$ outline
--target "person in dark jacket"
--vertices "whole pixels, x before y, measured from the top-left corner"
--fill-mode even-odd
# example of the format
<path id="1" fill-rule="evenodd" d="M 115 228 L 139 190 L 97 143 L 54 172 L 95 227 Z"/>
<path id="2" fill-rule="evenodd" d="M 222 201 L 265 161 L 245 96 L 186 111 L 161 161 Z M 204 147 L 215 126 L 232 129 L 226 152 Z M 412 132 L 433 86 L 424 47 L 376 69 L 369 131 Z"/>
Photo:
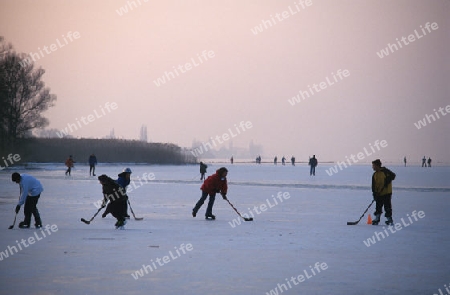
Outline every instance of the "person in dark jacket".
<path id="1" fill-rule="evenodd" d="M 216 193 L 220 193 L 225 201 L 226 200 L 227 188 L 227 180 L 226 178 L 228 171 L 225 167 L 222 167 L 216 171 L 216 173 L 210 176 L 206 179 L 201 187 L 202 195 L 200 199 L 196 204 L 192 211 L 193 217 L 196 217 L 197 212 L 201 207 L 209 194 L 209 199 L 208 206 L 206 210 L 205 217 L 207 219 L 215 219 L 215 217 L 212 213 L 212 209 L 214 204 Z"/>
<path id="2" fill-rule="evenodd" d="M 129 184 L 130 184 L 131 178 L 131 174 L 132 172 L 130 168 L 125 168 L 122 173 L 118 174 L 118 178 L 116 182 L 118 183 L 123 190 L 124 192 L 124 197 L 126 198 L 125 207 L 125 217 L 129 219 L 130 217 L 128 213 L 128 196 L 126 193 L 126 189 Z"/>
<path id="3" fill-rule="evenodd" d="M 95 165 L 97 165 L 97 159 L 95 155 L 96 154 L 91 154 L 88 160 L 90 168 L 90 177 L 92 172 L 92 176 L 96 176 L 95 173 Z"/>
<path id="4" fill-rule="evenodd" d="M 374 171 L 372 178 L 372 190 L 374 199 L 376 202 L 376 209 L 374 213 L 375 218 L 372 222 L 373 225 L 377 225 L 380 221 L 383 205 L 385 212 L 385 217 L 387 218 L 386 225 L 393 225 L 392 212 L 392 206 L 391 202 L 392 194 L 392 182 L 395 178 L 395 173 L 384 167 L 379 159 L 374 160 L 372 163 L 372 167 Z"/>
<path id="5" fill-rule="evenodd" d="M 208 166 L 202 162 L 200 162 L 200 170 L 201 176 L 200 180 L 204 180 L 206 178 L 205 176 L 206 171 L 207 173 L 207 168 Z"/>
<path id="6" fill-rule="evenodd" d="M 105 212 L 101 215 L 104 219 L 110 212 L 117 220 L 116 225 L 115 223 L 116 228 L 123 227 L 126 223 L 125 217 L 126 211 L 126 204 L 127 200 L 125 191 L 118 183 L 106 175 L 102 175 L 97 178 L 102 186 L 102 190 L 104 197 L 102 205 L 102 209 L 106 206 Z"/>
<path id="7" fill-rule="evenodd" d="M 315 169 L 318 163 L 317 159 L 316 158 L 314 154 L 312 158 L 311 157 L 309 161 L 310 169 L 310 176 L 315 176 Z"/>

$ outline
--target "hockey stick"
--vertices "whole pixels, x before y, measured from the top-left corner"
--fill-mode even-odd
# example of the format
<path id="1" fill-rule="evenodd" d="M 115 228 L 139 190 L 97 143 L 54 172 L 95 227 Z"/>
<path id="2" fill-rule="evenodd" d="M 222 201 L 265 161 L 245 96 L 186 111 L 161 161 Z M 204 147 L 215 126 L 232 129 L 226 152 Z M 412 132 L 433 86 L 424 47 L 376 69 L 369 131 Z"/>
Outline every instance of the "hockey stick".
<path id="1" fill-rule="evenodd" d="M 9 229 L 13 229 L 16 221 L 16 218 L 18 214 L 18 212 L 16 212 L 14 220 L 12 225 L 7 228 Z M 22 193 L 22 189 L 20 189 L 19 202 L 20 200 L 20 196 Z"/>
<path id="2" fill-rule="evenodd" d="M 361 216 L 358 221 L 352 222 L 347 222 L 347 225 L 355 225 L 359 223 L 359 222 L 363 217 L 368 210 L 371 206 L 375 200 L 372 200 L 372 201 L 364 212 Z"/>
<path id="3" fill-rule="evenodd" d="M 127 199 L 127 201 L 133 216 L 135 219 L 136 220 L 143 220 L 143 217 L 139 217 L 139 218 L 135 216 L 135 214 L 131 206 L 129 199 Z"/>
<path id="4" fill-rule="evenodd" d="M 93 216 L 90 220 L 87 220 L 83 218 L 81 218 L 81 221 L 85 223 L 86 224 L 90 224 L 91 220 L 92 222 L 93 220 L 104 207 L 100 207 L 98 210 Z"/>
<path id="5" fill-rule="evenodd" d="M 16 219 L 18 213 L 16 213 L 14 220 L 12 225 L 7 228 L 9 229 L 13 229 L 14 225 L 15 225 Z"/>
<path id="6" fill-rule="evenodd" d="M 253 221 L 253 218 L 251 217 L 249 218 L 243 217 L 231 203 L 228 199 L 225 199 L 230 205 L 234 210 L 243 220 L 248 221 Z"/>

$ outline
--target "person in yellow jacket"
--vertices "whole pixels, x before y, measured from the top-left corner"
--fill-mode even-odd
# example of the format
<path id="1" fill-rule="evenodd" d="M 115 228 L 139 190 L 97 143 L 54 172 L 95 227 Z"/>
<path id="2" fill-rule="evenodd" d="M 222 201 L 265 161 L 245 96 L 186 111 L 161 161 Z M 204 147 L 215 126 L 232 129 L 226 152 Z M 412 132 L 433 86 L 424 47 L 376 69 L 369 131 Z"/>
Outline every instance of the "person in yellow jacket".
<path id="1" fill-rule="evenodd" d="M 376 203 L 376 211 L 374 212 L 375 218 L 372 222 L 373 225 L 377 225 L 379 224 L 383 206 L 385 211 L 385 217 L 387 218 L 386 225 L 393 225 L 392 212 L 392 205 L 391 201 L 392 195 L 392 182 L 395 178 L 395 173 L 384 167 L 379 159 L 374 160 L 372 163 L 372 167 L 374 171 L 372 178 L 372 190 L 374 199 Z"/>

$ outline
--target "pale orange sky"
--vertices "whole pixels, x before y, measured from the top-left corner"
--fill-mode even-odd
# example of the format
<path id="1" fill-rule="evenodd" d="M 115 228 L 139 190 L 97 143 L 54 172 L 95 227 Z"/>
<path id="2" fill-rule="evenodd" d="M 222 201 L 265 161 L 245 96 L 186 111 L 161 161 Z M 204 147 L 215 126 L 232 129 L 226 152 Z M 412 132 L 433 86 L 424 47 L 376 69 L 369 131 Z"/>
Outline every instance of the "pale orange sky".
<path id="1" fill-rule="evenodd" d="M 108 102 L 117 104 L 117 108 L 70 134 L 76 137 L 104 137 L 114 128 L 116 136 L 137 140 L 142 123 L 147 126 L 149 140 L 156 142 L 171 142 L 189 148 L 194 139 L 204 142 L 228 132 L 242 121 L 252 123 L 252 127 L 233 138 L 233 146 L 247 147 L 250 141 L 264 146 L 263 157 L 269 158 L 294 155 L 303 162 L 314 153 L 321 160 L 343 161 L 345 157 L 362 151 L 377 140 L 386 140 L 389 145 L 364 161 L 376 158 L 399 161 L 406 155 L 411 163 L 419 161 L 425 154 L 437 161 L 450 162 L 449 114 L 418 130 L 414 124 L 439 108 L 449 105 L 450 1 L 384 1 L 374 0 L 334 1 L 313 1 L 303 9 L 298 1 L 147 1 L 93 1 L 45 0 L 10 1 L 0 0 L 0 34 L 19 52 L 30 53 L 59 42 L 64 45 L 36 60 L 36 65 L 45 68 L 44 82 L 57 97 L 56 105 L 45 113 L 50 122 L 49 128 L 61 129 L 99 111 Z M 348 76 L 331 85 L 325 87 L 299 103 L 291 105 L 288 100 L 317 83 L 332 79 L 339 69 L 348 71 Z M 423 36 L 382 58 L 376 53 L 399 39 L 416 33 Z M 166 73 L 190 62 L 192 67 L 158 87 L 153 82 Z M 438 28 L 424 35 L 422 30 L 427 22 L 437 24 Z M 121 16 L 117 11 L 132 2 L 137 6 Z M 264 20 L 268 28 L 255 35 L 252 30 Z M 199 57 L 204 51 L 213 53 L 213 57 L 200 64 Z M 68 32 L 78 32 L 79 39 L 67 40 Z M 230 140 L 221 145 L 228 146 Z"/>

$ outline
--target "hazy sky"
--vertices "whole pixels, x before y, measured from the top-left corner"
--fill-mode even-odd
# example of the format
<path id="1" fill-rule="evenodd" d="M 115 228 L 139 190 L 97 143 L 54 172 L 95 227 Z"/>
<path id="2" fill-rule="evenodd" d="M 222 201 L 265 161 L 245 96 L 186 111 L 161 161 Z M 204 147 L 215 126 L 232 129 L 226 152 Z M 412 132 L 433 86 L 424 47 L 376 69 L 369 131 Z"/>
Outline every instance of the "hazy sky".
<path id="1" fill-rule="evenodd" d="M 193 140 L 208 142 L 219 136 L 218 147 L 230 145 L 222 134 L 228 134 L 235 146 L 247 147 L 250 141 L 264 146 L 263 159 L 294 155 L 303 162 L 314 153 L 321 160 L 341 161 L 360 152 L 369 151 L 376 141 L 386 140 L 387 146 L 359 161 L 370 161 L 377 157 L 387 160 L 400 160 L 406 155 L 410 162 L 417 162 L 425 155 L 437 161 L 450 162 L 450 105 L 450 75 L 450 23 L 450 1 L 423 1 L 415 0 L 393 1 L 367 0 L 341 1 L 274 1 L 215 1 L 210 0 L 182 1 L 109 0 L 105 1 L 56 0 L 38 1 L 0 0 L 0 33 L 18 52 L 35 53 L 36 65 L 45 69 L 44 82 L 57 97 L 56 105 L 44 114 L 50 121 L 50 128 L 62 129 L 92 115 L 78 130 L 70 133 L 76 137 L 104 137 L 114 128 L 116 137 L 138 139 L 141 125 L 147 125 L 149 141 L 170 142 L 190 148 Z M 415 124 L 427 115 L 434 114 L 436 120 L 418 129 Z M 236 127 L 242 121 L 251 123 L 251 127 L 237 135 Z M 108 103 L 115 103 L 116 109 L 105 108 Z M 291 101 L 299 94 L 300 102 Z M 390 55 L 382 55 L 383 48 Z"/>

